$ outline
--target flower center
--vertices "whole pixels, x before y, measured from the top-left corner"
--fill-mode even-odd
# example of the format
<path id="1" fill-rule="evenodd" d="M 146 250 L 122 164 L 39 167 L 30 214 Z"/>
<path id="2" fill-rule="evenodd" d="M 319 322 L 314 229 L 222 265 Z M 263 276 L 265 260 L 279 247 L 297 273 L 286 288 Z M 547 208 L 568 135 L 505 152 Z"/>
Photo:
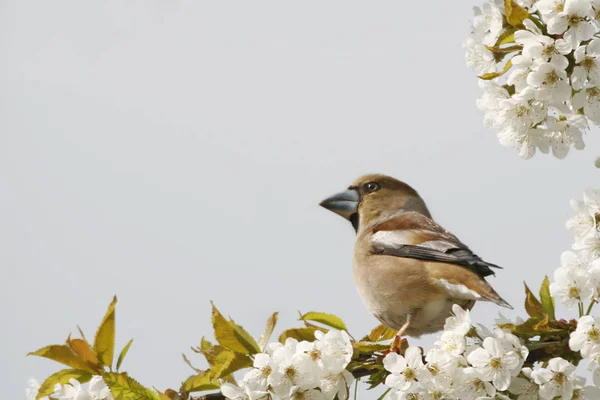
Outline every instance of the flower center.
<path id="1" fill-rule="evenodd" d="M 555 8 L 555 12 L 558 13 L 563 11 L 564 9 L 564 3 L 560 3 L 556 4 Z"/>
<path id="2" fill-rule="evenodd" d="M 502 362 L 500 357 L 495 357 L 497 358 L 492 358 L 490 361 L 490 366 L 494 369 L 500 369 L 502 366 Z"/>
<path id="3" fill-rule="evenodd" d="M 573 285 L 569 285 L 568 293 L 569 297 L 574 298 L 579 298 L 580 296 L 580 291 L 578 287 Z"/>
<path id="4" fill-rule="evenodd" d="M 406 395 L 406 399 L 409 400 L 419 400 L 419 394 L 417 393 L 410 393 Z"/>
<path id="5" fill-rule="evenodd" d="M 587 335 L 589 340 L 593 342 L 598 343 L 600 340 L 600 331 L 596 328 L 595 327 L 589 330 Z"/>
<path id="6" fill-rule="evenodd" d="M 285 369 L 284 374 L 288 379 L 293 380 L 297 373 L 296 369 L 292 366 L 290 366 Z"/>
<path id="7" fill-rule="evenodd" d="M 575 27 L 583 20 L 578 16 L 574 15 L 570 15 L 568 18 L 568 22 L 569 26 Z"/>
<path id="8" fill-rule="evenodd" d="M 548 57 L 552 56 L 555 52 L 555 45 L 553 44 L 549 44 L 551 45 L 544 46 L 542 53 L 544 56 Z"/>
<path id="9" fill-rule="evenodd" d="M 439 374 L 440 370 L 440 369 L 437 365 L 433 364 L 429 364 L 431 365 L 427 365 L 427 369 L 429 370 L 431 374 L 435 376 L 435 375 Z"/>
<path id="10" fill-rule="evenodd" d="M 484 383 L 483 381 L 479 379 L 474 379 L 476 380 L 471 381 L 471 383 L 474 389 L 477 391 L 483 390 L 485 387 Z"/>
<path id="11" fill-rule="evenodd" d="M 595 58 L 587 56 L 586 57 L 582 62 L 582 66 L 589 71 L 590 70 L 595 66 Z"/>
<path id="12" fill-rule="evenodd" d="M 416 380 L 416 372 L 411 368 L 406 368 L 403 374 L 406 380 Z"/>
<path id="13" fill-rule="evenodd" d="M 546 78 L 544 82 L 544 83 L 548 85 L 552 85 L 556 84 L 559 80 L 560 79 L 556 73 L 555 71 L 552 71 L 547 74 L 546 73 Z"/>
<path id="14" fill-rule="evenodd" d="M 567 380 L 567 379 L 564 373 L 560 372 L 555 372 L 553 378 L 554 381 L 559 385 L 563 385 Z"/>
<path id="15" fill-rule="evenodd" d="M 264 377 L 268 377 L 271 373 L 272 372 L 272 368 L 269 366 L 267 366 L 261 369 L 261 373 Z"/>
<path id="16" fill-rule="evenodd" d="M 522 117 L 527 114 L 527 109 L 525 106 L 521 105 L 520 104 L 517 108 L 516 113 L 517 117 Z"/>
<path id="17" fill-rule="evenodd" d="M 321 353 L 319 350 L 315 349 L 309 353 L 309 355 L 313 361 L 316 361 L 320 359 L 321 357 Z"/>

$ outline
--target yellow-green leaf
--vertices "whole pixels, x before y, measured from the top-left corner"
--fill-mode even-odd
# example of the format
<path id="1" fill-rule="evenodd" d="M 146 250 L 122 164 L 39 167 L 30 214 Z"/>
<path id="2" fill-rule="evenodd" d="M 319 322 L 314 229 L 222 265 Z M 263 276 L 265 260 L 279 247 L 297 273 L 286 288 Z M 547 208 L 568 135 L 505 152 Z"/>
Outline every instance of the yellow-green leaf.
<path id="1" fill-rule="evenodd" d="M 540 291 L 540 301 L 544 311 L 551 319 L 555 319 L 555 302 L 553 297 L 550 293 L 549 289 L 550 283 L 548 277 L 549 276 L 545 276 Z"/>
<path id="2" fill-rule="evenodd" d="M 383 325 L 379 325 L 370 332 L 363 340 L 364 341 L 375 342 L 379 342 L 389 340 L 396 336 L 397 331 L 390 329 Z"/>
<path id="3" fill-rule="evenodd" d="M 145 387 L 132 378 L 126 373 L 114 373 L 104 373 L 102 377 L 104 381 L 109 388 L 115 400 L 161 400 L 158 394 L 154 391 Z"/>
<path id="4" fill-rule="evenodd" d="M 212 360 L 210 372 L 211 379 L 216 380 L 220 378 L 231 374 L 241 369 L 252 366 L 253 363 L 249 356 L 234 352 L 228 349 L 226 349 L 220 353 Z"/>
<path id="5" fill-rule="evenodd" d="M 107 311 L 96 333 L 94 341 L 94 349 L 100 360 L 105 366 L 112 367 L 114 353 L 115 337 L 115 309 L 118 297 L 114 296 L 113 300 L 109 306 Z"/>
<path id="6" fill-rule="evenodd" d="M 198 374 L 191 376 L 184 381 L 181 388 L 181 392 L 187 393 L 211 390 L 218 389 L 219 387 L 218 383 L 212 380 L 209 371 L 203 371 Z"/>
<path id="7" fill-rule="evenodd" d="M 94 368 L 83 360 L 72 348 L 66 345 L 50 345 L 33 352 L 27 354 L 47 358 L 55 361 L 75 369 L 87 371 L 93 373 L 97 371 Z"/>
<path id="8" fill-rule="evenodd" d="M 503 68 L 500 72 L 495 72 L 483 74 L 484 75 L 479 76 L 480 79 L 485 80 L 491 80 L 499 77 L 505 74 L 512 66 L 512 60 L 508 60 L 505 64 Z"/>
<path id="9" fill-rule="evenodd" d="M 116 366 L 117 373 L 119 371 L 120 367 L 130 348 L 133 342 L 133 337 L 126 345 L 119 354 Z"/>
<path id="10" fill-rule="evenodd" d="M 525 304 L 525 308 L 527 312 L 530 317 L 536 317 L 542 319 L 544 318 L 545 312 L 542 305 L 529 288 L 526 283 L 524 283 L 525 287 L 526 297 Z"/>
<path id="11" fill-rule="evenodd" d="M 311 321 L 318 322 L 322 324 L 338 330 L 342 330 L 347 331 L 347 328 L 343 321 L 338 317 L 334 315 L 320 312 L 308 312 L 300 317 L 300 320 L 307 321 Z"/>
<path id="12" fill-rule="evenodd" d="M 97 368 L 101 366 L 100 362 L 96 354 L 89 344 L 85 340 L 81 339 L 70 339 L 69 343 L 71 347 L 80 357 L 84 361 L 89 363 L 93 366 Z"/>
<path id="13" fill-rule="evenodd" d="M 499 47 L 505 44 L 511 43 L 515 43 L 514 36 L 514 35 L 517 30 L 515 27 L 510 26 L 505 29 L 499 36 L 494 46 L 495 47 Z"/>
<path id="14" fill-rule="evenodd" d="M 228 321 L 213 304 L 212 307 L 212 322 L 215 334 L 215 337 L 221 345 L 227 348 L 243 354 L 255 354 L 261 351 L 257 343 L 241 326 L 236 325 L 234 321 Z"/>
<path id="15" fill-rule="evenodd" d="M 374 352 L 378 352 L 391 349 L 389 348 L 391 347 L 387 344 L 380 344 L 378 343 L 361 341 L 354 344 L 354 348 L 358 350 L 358 351 L 362 353 L 366 353 L 370 354 Z"/>
<path id="16" fill-rule="evenodd" d="M 517 4 L 514 0 L 504 0 L 505 11 L 507 22 L 514 27 L 523 27 L 523 21 L 529 17 L 529 14 L 526 9 Z"/>
<path id="17" fill-rule="evenodd" d="M 70 379 L 75 379 L 81 383 L 85 383 L 92 379 L 92 375 L 90 372 L 82 370 L 76 369 L 66 369 L 55 373 L 48 377 L 41 385 L 37 395 L 36 400 L 54 393 L 54 388 L 56 384 L 63 384 L 68 383 Z"/>
<path id="18" fill-rule="evenodd" d="M 267 320 L 267 324 L 265 329 L 265 333 L 260 337 L 259 342 L 258 344 L 261 351 L 265 349 L 269 339 L 273 332 L 278 319 L 278 312 L 276 312 L 271 315 L 271 317 Z"/>
<path id="19" fill-rule="evenodd" d="M 320 330 L 316 327 L 312 326 L 313 327 L 297 328 L 285 330 L 280 336 L 278 340 L 282 343 L 286 343 L 284 342 L 289 338 L 293 338 L 299 341 L 307 340 L 306 341 L 312 342 L 316 340 L 315 335 L 315 331 Z"/>

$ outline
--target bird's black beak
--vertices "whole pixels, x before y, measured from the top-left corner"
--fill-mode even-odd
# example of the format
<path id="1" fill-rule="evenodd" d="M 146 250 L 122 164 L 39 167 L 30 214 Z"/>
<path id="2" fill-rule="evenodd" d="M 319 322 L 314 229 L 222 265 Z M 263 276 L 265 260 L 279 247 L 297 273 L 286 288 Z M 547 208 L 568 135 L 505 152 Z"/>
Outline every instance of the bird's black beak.
<path id="1" fill-rule="evenodd" d="M 355 189 L 349 189 L 329 197 L 321 202 L 320 205 L 325 208 L 343 217 L 350 221 L 352 216 L 358 214 L 359 192 Z"/>

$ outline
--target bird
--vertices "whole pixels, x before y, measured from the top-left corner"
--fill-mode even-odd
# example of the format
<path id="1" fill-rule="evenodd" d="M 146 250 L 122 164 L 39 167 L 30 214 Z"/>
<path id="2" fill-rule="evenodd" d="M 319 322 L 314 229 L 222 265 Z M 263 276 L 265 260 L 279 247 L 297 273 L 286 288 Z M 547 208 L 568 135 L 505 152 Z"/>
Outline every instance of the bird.
<path id="1" fill-rule="evenodd" d="M 343 217 L 351 223 L 356 233 L 356 239 L 353 254 L 353 273 L 358 292 L 368 310 L 385 326 L 397 331 L 397 336 L 419 337 L 424 334 L 434 333 L 443 330 L 446 318 L 452 315 L 452 308 L 455 303 L 466 310 L 471 310 L 476 301 L 491 302 L 503 307 L 513 309 L 492 287 L 485 278 L 496 273 L 491 268 L 502 268 L 480 258 L 455 236 L 433 220 L 424 200 L 411 186 L 390 176 L 378 174 L 369 174 L 356 179 L 346 190 L 329 197 L 319 203 L 322 207 Z"/>

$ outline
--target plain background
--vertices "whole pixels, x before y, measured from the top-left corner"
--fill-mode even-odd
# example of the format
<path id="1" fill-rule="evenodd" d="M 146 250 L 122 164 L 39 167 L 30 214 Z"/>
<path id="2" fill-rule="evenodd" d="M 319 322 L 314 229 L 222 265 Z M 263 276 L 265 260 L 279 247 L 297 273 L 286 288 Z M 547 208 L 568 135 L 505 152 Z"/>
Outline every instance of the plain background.
<path id="1" fill-rule="evenodd" d="M 593 167 L 598 141 L 595 131 L 586 137 L 587 151 L 571 153 L 564 162 L 542 155 L 522 162 L 514 151 L 500 146 L 493 132 L 484 128 L 474 100 L 480 95 L 474 75 L 464 65 L 463 41 L 468 32 L 474 2 L 303 2 L 261 1 L 245 2 L 151 1 L 95 2 L 2 0 L 0 4 L 0 310 L 0 376 L 3 398 L 22 399 L 28 376 L 42 380 L 60 366 L 48 360 L 24 357 L 27 352 L 51 343 L 61 343 L 79 324 L 91 337 L 113 295 L 118 293 L 117 348 L 136 338 L 123 367 L 147 386 L 175 387 L 192 372 L 180 356 L 205 335 L 211 338 L 210 299 L 258 338 L 271 311 L 280 311 L 280 328 L 296 326 L 297 311 L 319 310 L 339 314 L 358 337 L 377 324 L 358 299 L 351 274 L 352 229 L 346 221 L 318 206 L 318 202 L 366 172 L 384 172 L 411 183 L 426 200 L 435 218 L 486 259 L 506 267 L 491 282 L 517 310 L 506 315 L 523 315 L 523 279 L 535 286 L 559 264 L 560 253 L 570 247 L 571 239 L 563 225 L 570 214 L 568 202 L 598 181 L 600 171 Z M 489 324 L 500 310 L 493 304 L 480 304 L 473 310 L 474 321 Z M 412 341 L 428 348 L 435 335 Z M 191 356 L 202 367 L 201 357 Z"/>

